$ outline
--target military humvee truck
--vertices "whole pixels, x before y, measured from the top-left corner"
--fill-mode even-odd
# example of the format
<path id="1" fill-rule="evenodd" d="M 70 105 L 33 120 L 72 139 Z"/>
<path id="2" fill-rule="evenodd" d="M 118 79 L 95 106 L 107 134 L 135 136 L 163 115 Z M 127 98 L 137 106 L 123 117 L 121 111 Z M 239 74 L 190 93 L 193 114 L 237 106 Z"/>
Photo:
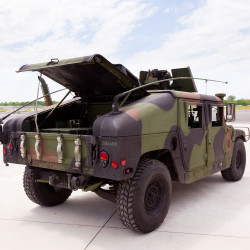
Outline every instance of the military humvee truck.
<path id="1" fill-rule="evenodd" d="M 166 70 L 141 71 L 139 80 L 121 64 L 112 64 L 99 54 L 85 57 L 63 60 L 53 59 L 46 63 L 25 65 L 17 72 L 36 71 L 40 73 L 39 79 L 44 82 L 43 75 L 57 82 L 76 94 L 72 100 L 61 102 L 56 105 L 48 106 L 45 110 L 26 114 L 10 119 L 1 126 L 0 140 L 3 145 L 3 159 L 6 164 L 11 163 L 26 165 L 23 180 L 24 190 L 31 201 L 43 206 L 54 206 L 66 201 L 73 191 L 79 189 L 96 192 L 99 196 L 115 202 L 121 220 L 125 226 L 140 232 L 147 233 L 159 227 L 167 213 L 171 202 L 172 180 L 188 184 L 220 171 L 226 181 L 239 181 L 244 173 L 246 158 L 244 143 L 246 139 L 244 132 L 226 124 L 226 120 L 234 120 L 235 116 L 233 104 L 228 110 L 226 119 L 224 117 L 223 94 L 213 96 L 198 94 L 190 68 L 173 69 L 171 74 Z"/>

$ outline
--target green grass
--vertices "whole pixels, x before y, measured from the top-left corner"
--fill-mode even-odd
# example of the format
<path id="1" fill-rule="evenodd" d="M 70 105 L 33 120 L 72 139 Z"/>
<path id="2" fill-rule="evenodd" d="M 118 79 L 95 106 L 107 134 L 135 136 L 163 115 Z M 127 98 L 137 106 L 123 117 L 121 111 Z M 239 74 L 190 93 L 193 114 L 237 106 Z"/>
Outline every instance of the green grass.
<path id="1" fill-rule="evenodd" d="M 250 106 L 235 106 L 236 110 L 247 110 L 245 109 L 250 110 Z"/>

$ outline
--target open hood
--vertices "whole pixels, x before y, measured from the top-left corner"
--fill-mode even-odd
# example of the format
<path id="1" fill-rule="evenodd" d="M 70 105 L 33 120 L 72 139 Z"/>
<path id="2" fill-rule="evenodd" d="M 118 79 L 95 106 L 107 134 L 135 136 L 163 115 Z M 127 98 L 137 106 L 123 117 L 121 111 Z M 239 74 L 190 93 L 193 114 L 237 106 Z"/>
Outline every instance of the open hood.
<path id="1" fill-rule="evenodd" d="M 113 64 L 111 63 L 101 55 L 95 54 L 95 55 L 63 60 L 53 59 L 49 62 L 22 66 L 17 72 L 32 71 L 37 71 L 64 86 L 80 96 L 92 96 L 115 95 L 141 85 L 137 77 L 134 76 L 130 71 L 120 64 Z"/>

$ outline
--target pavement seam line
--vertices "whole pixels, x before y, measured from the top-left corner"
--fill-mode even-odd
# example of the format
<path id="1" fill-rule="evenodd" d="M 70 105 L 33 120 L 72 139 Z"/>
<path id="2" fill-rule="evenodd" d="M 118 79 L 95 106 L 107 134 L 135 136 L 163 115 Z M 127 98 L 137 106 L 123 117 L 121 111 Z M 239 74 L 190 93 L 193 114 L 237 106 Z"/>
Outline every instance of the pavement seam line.
<path id="1" fill-rule="evenodd" d="M 209 234 L 193 233 L 183 232 L 169 231 L 159 230 L 155 230 L 155 232 L 161 233 L 178 234 L 195 235 L 205 236 L 218 237 L 233 238 L 246 239 L 250 239 L 250 235 L 249 237 L 247 236 L 243 236 L 227 235 L 223 235 L 217 234 L 219 235 L 213 234 Z M 113 229 L 117 229 L 130 230 L 132 229 L 127 228 L 123 228 L 112 226 L 108 226 L 105 228 Z"/>
<path id="2" fill-rule="evenodd" d="M 101 231 L 110 220 L 114 215 L 116 212 L 115 210 L 113 213 L 109 218 L 100 229 L 88 244 L 84 249 L 85 250 L 89 247 L 89 246 L 94 240 Z"/>
<path id="3" fill-rule="evenodd" d="M 195 233 L 181 232 L 167 231 L 161 230 L 163 231 L 157 230 L 157 232 L 162 233 L 167 233 L 178 234 L 193 235 L 207 236 L 216 237 L 232 238 L 239 238 L 250 239 L 250 237 L 244 236 L 239 236 L 229 235 L 213 234 L 209 234 Z"/>
<path id="4" fill-rule="evenodd" d="M 70 223 L 65 223 L 55 222 L 39 221 L 22 220 L 20 219 L 12 219 L 0 218 L 0 220 L 7 221 L 23 222 L 32 223 L 48 224 L 60 225 L 71 226 L 89 227 L 98 227 L 98 228 L 101 226 L 89 225 L 78 224 Z"/>

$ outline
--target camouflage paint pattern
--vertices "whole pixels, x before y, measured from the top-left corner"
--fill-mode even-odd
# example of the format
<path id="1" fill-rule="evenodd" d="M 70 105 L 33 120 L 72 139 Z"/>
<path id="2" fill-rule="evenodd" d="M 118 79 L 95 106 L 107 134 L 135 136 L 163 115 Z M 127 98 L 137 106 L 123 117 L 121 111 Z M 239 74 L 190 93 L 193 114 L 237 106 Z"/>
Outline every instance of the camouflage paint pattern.
<path id="1" fill-rule="evenodd" d="M 75 134 L 66 133 L 61 127 L 63 123 L 68 129 L 71 119 L 61 121 L 55 119 L 54 126 L 48 127 L 59 131 L 39 132 L 41 158 L 37 159 L 35 135 L 34 122 L 33 115 L 27 115 L 22 118 L 9 120 L 2 129 L 9 143 L 4 143 L 4 149 L 8 152 L 4 156 L 4 161 L 23 164 L 43 169 L 55 170 L 67 173 L 76 173 L 80 175 L 98 177 L 103 179 L 119 181 L 133 177 L 140 159 L 153 157 L 159 159 L 164 154 L 171 158 L 172 165 L 166 165 L 176 173 L 181 183 L 190 183 L 227 168 L 230 166 L 235 139 L 240 136 L 244 139 L 241 131 L 226 125 L 224 118 L 219 126 L 212 120 L 212 107 L 218 108 L 218 112 L 223 109 L 223 104 L 220 98 L 216 96 L 201 95 L 196 92 L 190 92 L 171 90 L 164 90 L 158 93 L 149 93 L 141 89 L 134 95 L 135 99 L 124 106 L 117 112 L 107 112 L 112 109 L 110 101 L 103 101 L 126 90 L 141 86 L 140 81 L 121 65 L 114 65 L 100 55 L 63 60 L 52 60 L 43 64 L 26 65 L 20 68 L 19 72 L 24 71 L 37 71 L 65 86 L 77 94 L 80 99 L 71 102 L 82 101 L 82 106 L 96 98 L 97 104 L 93 101 L 87 113 L 87 123 L 92 124 L 80 130 L 75 129 Z M 189 123 L 189 106 L 192 113 L 192 106 L 196 106 L 197 110 L 200 114 L 198 127 L 190 128 Z M 27 153 L 25 158 L 21 158 L 20 139 L 21 134 L 26 134 L 26 143 Z M 58 137 L 62 136 L 62 163 L 58 162 Z M 106 152 L 108 156 L 107 163 L 103 165 L 99 157 L 102 151 Z M 63 116 L 67 107 L 62 105 L 57 111 L 59 118 Z M 81 143 L 80 151 L 77 158 L 75 141 L 78 137 Z M 38 114 L 38 120 L 43 121 L 49 109 Z M 80 157 L 80 167 L 76 168 L 75 159 Z M 66 113 L 70 117 L 70 107 Z M 88 136 L 84 131 L 84 129 L 89 131 Z M 72 110 L 76 107 L 72 103 Z M 97 101 L 102 100 L 102 105 Z M 8 145 L 13 145 L 11 150 Z M 182 89 L 186 89 L 183 84 Z"/>
<path id="2" fill-rule="evenodd" d="M 74 140 L 80 136 L 82 144 L 81 151 L 81 155 L 82 159 L 79 173 L 87 175 L 116 180 L 131 178 L 134 174 L 140 158 L 149 153 L 165 150 L 171 154 L 175 170 L 177 172 L 179 181 L 183 183 L 190 183 L 216 172 L 229 167 L 231 160 L 235 138 L 235 132 L 233 127 L 227 126 L 224 120 L 220 126 L 213 126 L 211 119 L 211 106 L 222 106 L 221 100 L 216 97 L 176 91 L 167 91 L 164 93 L 152 94 L 122 108 L 120 112 L 116 114 L 108 113 L 96 119 L 93 126 L 93 135 L 75 135 L 64 133 L 48 133 L 40 132 L 41 144 L 41 159 L 38 161 L 35 150 L 35 132 L 26 132 L 26 138 L 27 156 L 25 160 L 21 158 L 19 152 L 18 162 L 22 164 L 26 163 L 31 166 L 67 172 L 73 172 L 75 159 L 74 151 L 75 147 Z M 202 127 L 198 128 L 188 128 L 188 105 L 201 105 L 202 109 Z M 94 152 L 97 156 L 102 151 L 107 152 L 110 158 L 108 164 L 104 169 L 97 158 L 94 162 L 92 158 Z M 62 163 L 58 163 L 57 145 L 58 145 L 57 138 L 60 134 L 63 139 L 63 159 Z M 119 163 L 117 168 L 112 168 L 112 161 Z M 126 167 L 121 165 L 122 159 L 126 159 Z M 125 173 L 125 169 L 130 169 L 129 173 Z"/>

